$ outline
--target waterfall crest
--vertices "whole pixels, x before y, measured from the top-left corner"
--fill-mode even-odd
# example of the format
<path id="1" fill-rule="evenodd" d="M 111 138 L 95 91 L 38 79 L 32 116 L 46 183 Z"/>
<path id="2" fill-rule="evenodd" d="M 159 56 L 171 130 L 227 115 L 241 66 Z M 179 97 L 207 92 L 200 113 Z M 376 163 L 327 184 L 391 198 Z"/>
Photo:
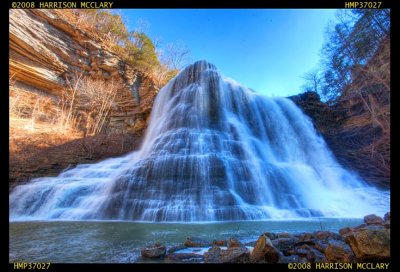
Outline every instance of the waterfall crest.
<path id="1" fill-rule="evenodd" d="M 202 221 L 275 219 L 313 217 L 360 217 L 371 213 L 382 214 L 389 210 L 389 192 L 383 192 L 367 185 L 354 174 L 342 168 L 337 162 L 323 140 L 316 132 L 310 120 L 293 102 L 285 98 L 267 98 L 222 76 L 215 66 L 205 61 L 198 61 L 184 69 L 159 92 L 153 107 L 150 123 L 140 150 L 122 157 L 109 159 L 95 164 L 80 165 L 62 173 L 57 177 L 36 179 L 24 185 L 17 186 L 10 194 L 10 219 L 104 219 L 150 221 Z"/>

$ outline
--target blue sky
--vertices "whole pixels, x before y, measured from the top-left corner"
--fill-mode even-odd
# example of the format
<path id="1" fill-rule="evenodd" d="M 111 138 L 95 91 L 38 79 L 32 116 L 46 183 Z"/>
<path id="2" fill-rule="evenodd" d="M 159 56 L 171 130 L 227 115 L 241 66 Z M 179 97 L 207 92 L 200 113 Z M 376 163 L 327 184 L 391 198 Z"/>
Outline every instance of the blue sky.
<path id="1" fill-rule="evenodd" d="M 288 96 L 301 92 L 301 86 L 304 82 L 302 76 L 319 64 L 321 50 L 323 43 L 324 31 L 328 22 L 334 20 L 335 10 L 331 9 L 129 9 L 131 10 L 119 10 L 128 25 L 129 30 L 134 30 L 139 19 L 149 23 L 148 35 L 152 38 L 161 38 L 163 43 L 180 41 L 186 44 L 191 52 L 191 57 L 193 61 L 204 59 L 216 65 L 223 74 L 246 86 L 266 95 L 273 96 Z"/>

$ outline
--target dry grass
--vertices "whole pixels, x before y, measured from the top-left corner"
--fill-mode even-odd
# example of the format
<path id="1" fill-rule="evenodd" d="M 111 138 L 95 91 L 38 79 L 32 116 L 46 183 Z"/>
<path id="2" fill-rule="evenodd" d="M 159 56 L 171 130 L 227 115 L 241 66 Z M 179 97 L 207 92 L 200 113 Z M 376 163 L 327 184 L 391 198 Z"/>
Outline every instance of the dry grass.
<path id="1" fill-rule="evenodd" d="M 123 134 L 103 134 L 85 138 L 85 143 L 88 150 L 82 147 L 82 132 L 65 134 L 54 133 L 47 123 L 37 122 L 34 131 L 29 126 L 29 122 L 25 119 L 17 119 L 11 121 L 10 130 L 10 137 L 9 141 L 10 155 L 9 182 L 12 184 L 29 180 L 36 177 L 50 176 L 54 176 L 58 174 L 67 167 L 71 167 L 80 163 L 90 163 L 101 159 L 118 156 L 134 149 L 138 146 L 138 139 L 131 135 Z"/>
<path id="2" fill-rule="evenodd" d="M 10 108 L 10 135 L 9 140 L 11 176 L 10 180 L 23 180 L 27 177 L 46 174 L 47 169 L 59 171 L 71 164 L 87 160 L 91 160 L 111 154 L 108 146 L 120 152 L 126 152 L 126 148 L 120 148 L 110 143 L 115 136 L 102 133 L 105 129 L 109 114 L 114 102 L 115 95 L 121 86 L 112 80 L 106 81 L 83 76 L 79 74 L 67 80 L 67 86 L 62 92 L 61 97 L 54 97 L 32 92 L 27 92 L 14 86 L 15 84 L 10 84 L 9 98 Z M 117 139 L 116 144 L 120 145 L 121 141 Z M 53 167 L 54 163 L 58 167 Z"/>
<path id="3" fill-rule="evenodd" d="M 107 82 L 103 80 L 99 79 L 95 79 L 88 77 L 83 77 L 78 83 L 79 93 L 78 91 L 78 96 L 80 104 L 84 107 L 87 113 L 86 116 L 85 133 L 88 135 L 95 135 L 100 133 L 103 129 L 106 121 L 109 115 L 111 109 L 114 104 L 115 97 L 118 90 L 123 86 L 118 82 L 116 82 L 112 79 Z"/>
<path id="4" fill-rule="evenodd" d="M 69 134 L 80 131 L 86 135 L 92 136 L 98 134 L 104 130 L 117 92 L 122 86 L 120 82 L 117 82 L 112 79 L 107 81 L 100 79 L 95 79 L 77 74 L 67 79 L 67 87 L 62 90 L 62 94 L 60 98 L 49 97 L 13 88 L 10 88 L 9 103 L 10 122 L 12 123 L 16 120 L 22 120 L 18 123 L 25 129 L 32 131 L 45 129 L 48 133 Z"/>
<path id="5" fill-rule="evenodd" d="M 53 128 L 47 123 L 38 121 L 33 128 L 29 119 L 10 119 L 10 126 L 9 130 L 10 134 L 9 140 L 10 162 L 10 166 L 15 167 L 19 165 L 26 167 L 30 165 L 32 160 L 35 161 L 39 159 L 35 154 L 39 151 L 56 146 L 60 146 L 67 142 L 68 142 L 81 138 L 80 134 L 75 131 L 68 131 L 68 133 L 55 133 Z"/>
<path id="6" fill-rule="evenodd" d="M 9 113 L 10 123 L 10 128 L 20 128 L 22 133 L 35 133 L 37 132 L 53 134 L 59 134 L 66 135 L 76 133 L 76 129 L 73 125 L 65 126 L 60 126 L 62 117 L 60 114 L 60 110 L 56 108 L 51 98 L 32 94 L 25 93 L 11 89 L 10 92 L 9 103 L 10 109 Z"/>

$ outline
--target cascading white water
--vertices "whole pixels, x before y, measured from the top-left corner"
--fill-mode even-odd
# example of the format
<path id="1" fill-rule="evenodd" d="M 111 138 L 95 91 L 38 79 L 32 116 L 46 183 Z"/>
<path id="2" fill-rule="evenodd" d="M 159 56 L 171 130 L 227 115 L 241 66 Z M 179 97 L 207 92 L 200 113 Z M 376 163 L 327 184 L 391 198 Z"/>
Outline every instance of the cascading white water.
<path id="1" fill-rule="evenodd" d="M 320 216 L 329 217 L 360 217 L 372 213 L 383 215 L 389 208 L 389 193 L 368 186 L 355 175 L 344 169 L 337 163 L 321 137 L 317 135 L 309 118 L 289 99 L 264 97 L 222 76 L 213 65 L 202 60 L 186 68 L 160 91 L 154 105 L 148 130 L 140 150 L 119 158 L 110 159 L 92 165 L 80 165 L 55 177 L 36 179 L 24 185 L 17 186 L 10 194 L 10 219 L 106 219 L 152 221 L 204 221 L 278 219 Z"/>

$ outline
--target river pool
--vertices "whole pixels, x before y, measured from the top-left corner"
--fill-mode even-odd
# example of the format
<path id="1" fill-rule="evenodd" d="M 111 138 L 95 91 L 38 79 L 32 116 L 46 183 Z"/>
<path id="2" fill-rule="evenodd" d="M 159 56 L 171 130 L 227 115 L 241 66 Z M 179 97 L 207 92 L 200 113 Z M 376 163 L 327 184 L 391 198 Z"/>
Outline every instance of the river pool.
<path id="1" fill-rule="evenodd" d="M 225 239 L 234 237 L 244 242 L 255 240 L 264 232 L 287 232 L 291 233 L 308 232 L 323 230 L 337 231 L 341 228 L 348 226 L 354 226 L 362 223 L 362 219 L 334 219 L 324 218 L 320 219 L 288 221 L 250 221 L 228 222 L 198 223 L 153 223 L 110 221 L 34 221 L 10 222 L 9 227 L 9 261 L 65 263 L 117 263 L 148 262 L 140 257 L 140 248 L 150 243 L 159 242 L 165 243 L 168 247 L 183 243 L 188 236 L 196 237 L 211 241 L 215 239 Z"/>

